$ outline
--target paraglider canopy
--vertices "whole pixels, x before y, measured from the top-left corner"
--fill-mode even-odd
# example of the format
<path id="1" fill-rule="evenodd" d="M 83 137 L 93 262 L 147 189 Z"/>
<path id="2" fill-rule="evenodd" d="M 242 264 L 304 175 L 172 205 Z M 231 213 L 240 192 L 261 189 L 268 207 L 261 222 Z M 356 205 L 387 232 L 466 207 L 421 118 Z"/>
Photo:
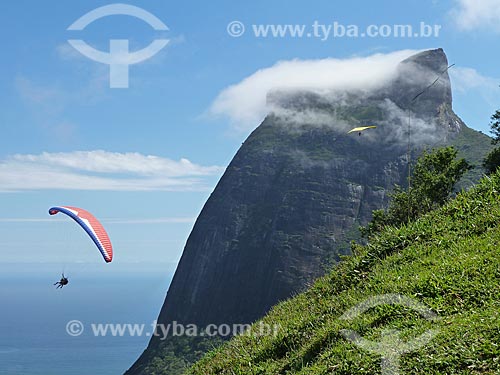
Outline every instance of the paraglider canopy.
<path id="1" fill-rule="evenodd" d="M 350 130 L 347 134 L 354 132 L 361 132 L 368 129 L 375 128 L 377 127 L 375 126 L 366 126 L 362 127 L 357 127 Z"/>
<path id="2" fill-rule="evenodd" d="M 68 206 L 56 206 L 49 209 L 49 214 L 54 215 L 58 213 L 63 213 L 69 216 L 83 228 L 93 241 L 101 253 L 104 259 L 107 263 L 111 262 L 113 258 L 113 251 L 111 242 L 102 224 L 89 212 L 80 208 Z"/>

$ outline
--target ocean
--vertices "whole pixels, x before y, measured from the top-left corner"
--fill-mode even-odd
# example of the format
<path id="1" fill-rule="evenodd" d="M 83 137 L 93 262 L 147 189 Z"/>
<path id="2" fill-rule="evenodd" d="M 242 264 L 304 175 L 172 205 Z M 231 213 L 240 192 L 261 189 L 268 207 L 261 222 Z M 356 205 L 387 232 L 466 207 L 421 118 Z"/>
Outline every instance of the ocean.
<path id="1" fill-rule="evenodd" d="M 128 265 L 109 272 L 101 267 L 73 265 L 66 274 L 71 282 L 62 289 L 56 290 L 52 284 L 60 278 L 60 270 L 50 265 L 19 264 L 9 265 L 2 264 L 0 271 L 0 375 L 106 375 L 123 374 L 133 363 L 147 346 L 152 323 L 157 318 L 173 274 L 173 265 L 140 266 Z M 137 324 L 145 327 L 142 335 L 133 334 L 115 335 L 95 336 L 92 324 L 108 324 Z M 82 322 L 83 334 L 76 336 L 67 333 L 67 324 L 71 321 Z"/>

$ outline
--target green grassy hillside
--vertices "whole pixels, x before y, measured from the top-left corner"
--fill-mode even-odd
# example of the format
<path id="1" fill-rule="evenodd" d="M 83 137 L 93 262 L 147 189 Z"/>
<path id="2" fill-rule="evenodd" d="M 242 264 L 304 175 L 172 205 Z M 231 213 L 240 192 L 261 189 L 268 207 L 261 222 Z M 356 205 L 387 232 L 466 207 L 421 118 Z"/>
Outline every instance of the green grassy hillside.
<path id="1" fill-rule="evenodd" d="M 395 330 L 401 331 L 403 343 L 410 341 L 431 329 L 437 330 L 437 335 L 424 346 L 400 357 L 400 374 L 500 374 L 500 174 L 482 180 L 475 188 L 460 195 L 444 207 L 407 226 L 389 229 L 371 240 L 368 246 L 353 245 L 353 256 L 348 257 L 326 276 L 320 279 L 306 292 L 277 305 L 261 322 L 281 326 L 276 336 L 238 336 L 207 355 L 189 370 L 190 374 L 208 375 L 213 374 L 381 374 L 381 357 L 358 347 L 342 335 L 341 330 L 352 329 L 368 340 L 380 341 L 383 334 Z M 389 293 L 398 294 L 419 302 L 430 308 L 439 318 L 431 322 L 409 307 L 385 304 L 371 308 L 357 317 L 347 320 L 339 319 L 344 313 L 365 300 Z"/>

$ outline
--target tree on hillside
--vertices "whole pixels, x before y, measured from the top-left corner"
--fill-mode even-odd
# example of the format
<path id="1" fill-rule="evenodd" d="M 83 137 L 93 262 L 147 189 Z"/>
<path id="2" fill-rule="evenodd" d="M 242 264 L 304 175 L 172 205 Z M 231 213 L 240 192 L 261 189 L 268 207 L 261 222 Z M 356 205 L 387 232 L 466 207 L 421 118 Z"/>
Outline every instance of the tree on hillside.
<path id="1" fill-rule="evenodd" d="M 406 190 L 398 186 L 390 195 L 391 199 L 387 210 L 373 210 L 373 219 L 367 226 L 360 229 L 363 236 L 367 237 L 382 230 L 385 226 L 392 225 L 396 226 L 415 219 L 424 214 L 444 204 L 450 197 L 456 184 L 465 172 L 472 167 L 463 159 L 457 159 L 457 151 L 454 147 L 450 146 L 429 151 L 425 150 L 417 161 L 413 171 L 411 188 Z"/>
<path id="2" fill-rule="evenodd" d="M 487 174 L 490 174 L 496 171 L 496 170 L 500 165 L 500 147 L 496 147 L 487 155 L 483 161 L 483 166 L 485 169 Z M 500 110 L 497 110 L 491 117 L 491 121 L 490 126 L 491 130 L 490 131 L 493 135 L 492 144 L 498 144 L 500 141 Z"/>

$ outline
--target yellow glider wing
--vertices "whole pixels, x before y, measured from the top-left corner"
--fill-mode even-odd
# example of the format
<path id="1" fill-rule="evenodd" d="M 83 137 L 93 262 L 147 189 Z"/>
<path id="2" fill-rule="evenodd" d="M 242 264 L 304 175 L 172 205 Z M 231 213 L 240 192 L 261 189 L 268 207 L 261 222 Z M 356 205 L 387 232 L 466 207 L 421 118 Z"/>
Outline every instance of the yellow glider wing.
<path id="1" fill-rule="evenodd" d="M 358 127 L 354 128 L 347 133 L 348 134 L 354 132 L 359 132 L 363 131 L 367 129 L 374 128 L 376 128 L 376 126 L 367 126 L 363 127 Z"/>

